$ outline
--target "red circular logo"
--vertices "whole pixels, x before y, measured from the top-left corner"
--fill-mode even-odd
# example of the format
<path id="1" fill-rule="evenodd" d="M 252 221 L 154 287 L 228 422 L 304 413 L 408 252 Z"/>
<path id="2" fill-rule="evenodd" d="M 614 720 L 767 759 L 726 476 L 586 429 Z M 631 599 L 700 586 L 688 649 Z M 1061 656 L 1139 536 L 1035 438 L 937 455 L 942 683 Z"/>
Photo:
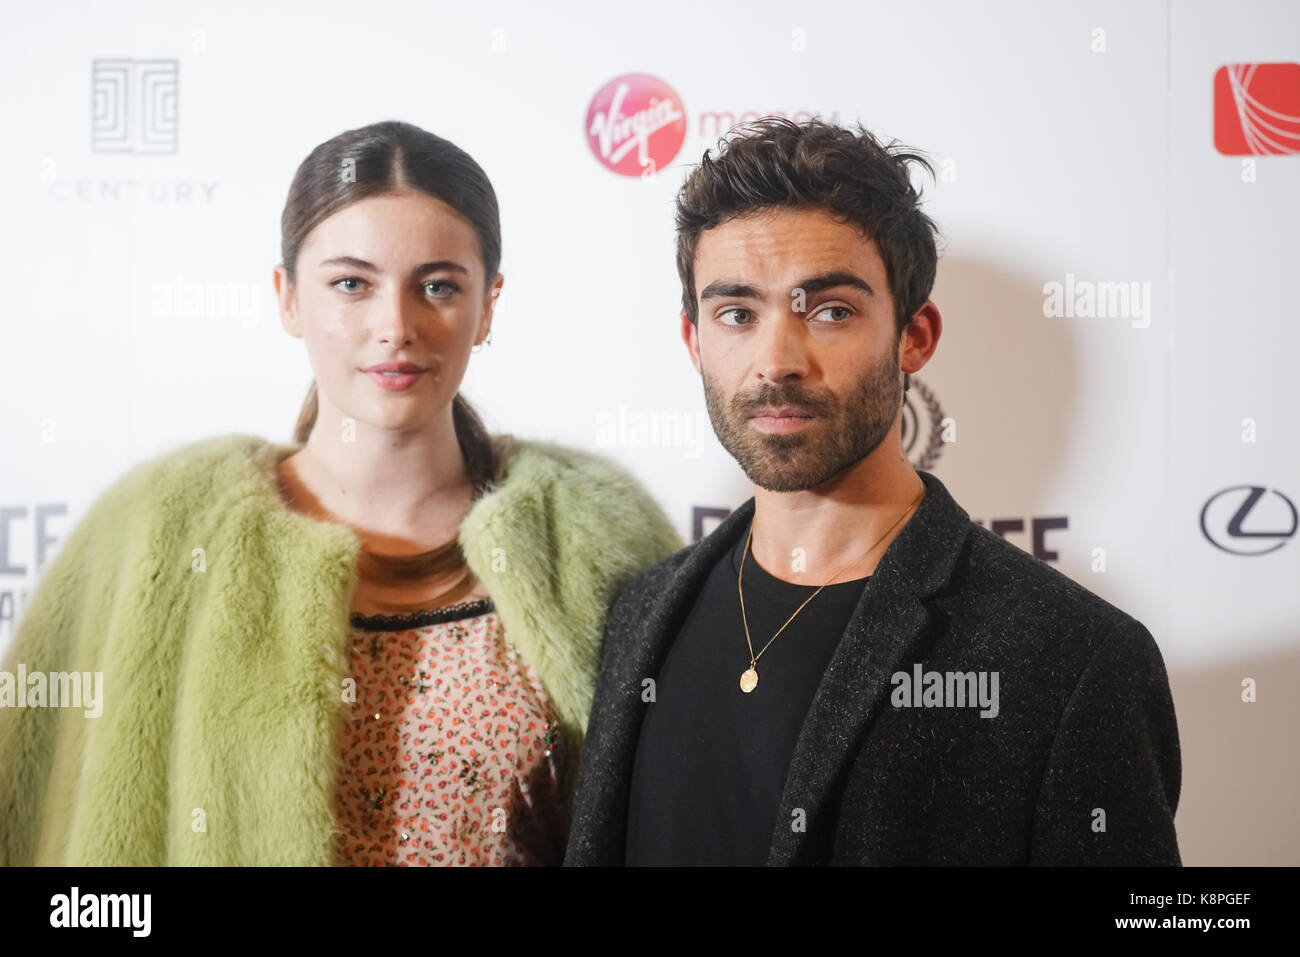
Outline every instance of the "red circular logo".
<path id="1" fill-rule="evenodd" d="M 681 99 L 671 87 L 657 77 L 645 74 L 627 74 L 611 80 L 593 97 L 588 109 L 585 128 L 590 147 L 600 162 L 613 172 L 628 176 L 647 176 L 666 166 L 675 158 L 685 138 L 686 118 Z"/>

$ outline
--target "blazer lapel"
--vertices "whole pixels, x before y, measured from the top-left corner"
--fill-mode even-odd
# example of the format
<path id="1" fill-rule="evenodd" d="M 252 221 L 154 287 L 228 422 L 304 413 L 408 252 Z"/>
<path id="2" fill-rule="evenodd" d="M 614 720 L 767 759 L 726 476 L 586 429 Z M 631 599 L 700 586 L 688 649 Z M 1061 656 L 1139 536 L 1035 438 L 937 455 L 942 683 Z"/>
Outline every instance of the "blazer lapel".
<path id="1" fill-rule="evenodd" d="M 755 508 L 754 498 L 750 498 L 727 516 L 711 534 L 700 540 L 667 584 L 661 596 L 649 610 L 637 642 L 639 675 L 657 675 L 665 657 L 712 570 L 726 552 L 747 529 Z"/>
<path id="2" fill-rule="evenodd" d="M 917 470 L 927 490 L 921 504 L 886 551 L 869 581 L 817 690 L 798 737 L 786 781 L 767 863 L 778 867 L 816 862 L 814 838 L 857 749 L 891 693 L 891 674 L 908 669 L 921 656 L 930 617 L 923 599 L 939 590 L 949 580 L 956 558 L 970 525 L 969 515 L 954 501 L 940 481 L 930 473 Z M 794 830 L 797 809 L 807 826 Z"/>
<path id="3" fill-rule="evenodd" d="M 612 651 L 614 658 L 607 686 L 618 691 L 599 695 L 589 720 L 583 760 L 591 765 L 582 772 L 591 780 L 605 782 L 607 786 L 589 788 L 579 794 L 575 815 L 575 831 L 582 846 L 570 854 L 584 863 L 624 864 L 627 805 L 635 755 L 645 708 L 640 695 L 644 678 L 655 677 L 714 565 L 747 528 L 755 506 L 752 498 L 728 515 L 711 534 L 697 542 L 679 567 L 665 583 L 629 636 L 621 636 Z"/>

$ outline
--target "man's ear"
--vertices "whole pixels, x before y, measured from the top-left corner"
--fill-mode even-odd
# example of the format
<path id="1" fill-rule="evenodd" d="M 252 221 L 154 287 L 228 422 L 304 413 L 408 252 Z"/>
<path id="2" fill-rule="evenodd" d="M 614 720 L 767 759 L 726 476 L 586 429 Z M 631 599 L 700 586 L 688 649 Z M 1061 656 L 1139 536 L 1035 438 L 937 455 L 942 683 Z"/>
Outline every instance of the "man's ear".
<path id="1" fill-rule="evenodd" d="M 914 315 L 911 321 L 903 331 L 900 343 L 900 368 L 905 373 L 915 375 L 926 365 L 936 350 L 942 331 L 942 317 L 936 304 L 928 299 Z"/>
<path id="2" fill-rule="evenodd" d="M 698 329 L 696 324 L 691 322 L 688 315 L 683 311 L 681 315 L 681 335 L 697 373 L 702 373 L 698 336 Z"/>
<path id="3" fill-rule="evenodd" d="M 282 325 L 288 333 L 296 338 L 302 338 L 302 333 L 297 313 L 293 286 L 288 277 L 286 268 L 281 264 L 274 267 L 273 280 Z"/>

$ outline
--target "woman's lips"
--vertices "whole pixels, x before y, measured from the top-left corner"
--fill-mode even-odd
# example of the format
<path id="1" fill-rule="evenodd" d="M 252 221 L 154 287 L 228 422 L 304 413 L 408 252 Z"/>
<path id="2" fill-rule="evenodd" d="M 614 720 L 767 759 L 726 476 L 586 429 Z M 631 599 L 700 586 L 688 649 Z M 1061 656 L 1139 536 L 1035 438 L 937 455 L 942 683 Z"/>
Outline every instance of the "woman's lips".
<path id="1" fill-rule="evenodd" d="M 412 387 L 420 376 L 424 374 L 422 371 L 413 373 L 400 373 L 366 372 L 367 376 L 382 388 L 391 391 L 403 391 Z"/>

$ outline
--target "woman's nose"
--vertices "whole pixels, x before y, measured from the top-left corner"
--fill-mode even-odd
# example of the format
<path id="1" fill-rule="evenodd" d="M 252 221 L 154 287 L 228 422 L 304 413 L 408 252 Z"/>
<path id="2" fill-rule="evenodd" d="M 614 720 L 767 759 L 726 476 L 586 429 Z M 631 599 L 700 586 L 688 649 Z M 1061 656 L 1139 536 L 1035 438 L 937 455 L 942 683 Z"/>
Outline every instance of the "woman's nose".
<path id="1" fill-rule="evenodd" d="M 375 330 L 377 338 L 383 342 L 399 346 L 409 343 L 413 337 L 415 317 L 415 305 L 402 295 L 395 294 L 376 301 L 377 316 Z"/>

